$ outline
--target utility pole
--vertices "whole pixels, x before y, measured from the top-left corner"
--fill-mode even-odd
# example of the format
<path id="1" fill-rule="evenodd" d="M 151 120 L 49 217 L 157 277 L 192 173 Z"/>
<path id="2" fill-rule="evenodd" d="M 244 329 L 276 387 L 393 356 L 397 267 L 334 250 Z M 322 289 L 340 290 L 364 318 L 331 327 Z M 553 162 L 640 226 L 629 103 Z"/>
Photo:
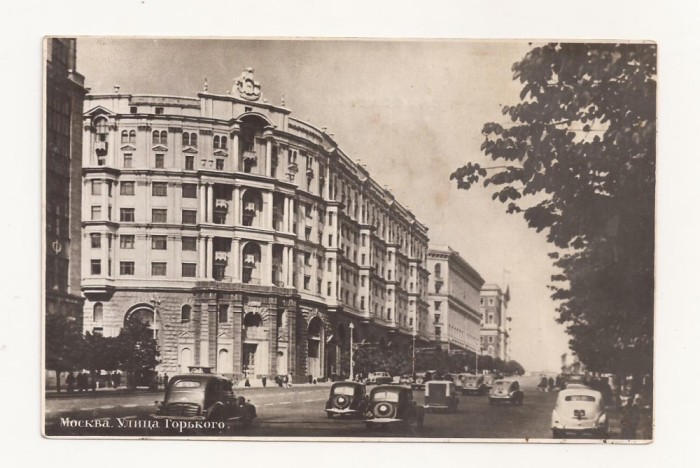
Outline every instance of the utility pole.
<path id="1" fill-rule="evenodd" d="M 353 335 L 354 325 L 352 322 L 349 324 L 350 334 L 350 380 L 353 381 L 354 379 L 353 358 L 353 347 L 354 349 L 353 340 Z"/>
<path id="2" fill-rule="evenodd" d="M 416 346 L 416 331 L 414 330 L 412 334 L 412 379 L 415 375 L 415 371 L 416 353 L 415 344 Z"/>

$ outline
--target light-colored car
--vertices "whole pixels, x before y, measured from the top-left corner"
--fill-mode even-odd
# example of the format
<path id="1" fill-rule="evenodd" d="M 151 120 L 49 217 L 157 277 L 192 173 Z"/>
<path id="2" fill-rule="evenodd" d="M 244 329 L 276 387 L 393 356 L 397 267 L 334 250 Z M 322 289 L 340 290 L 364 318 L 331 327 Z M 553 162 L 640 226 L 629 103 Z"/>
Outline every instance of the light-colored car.
<path id="1" fill-rule="evenodd" d="M 391 384 L 393 380 L 391 376 L 388 372 L 381 371 L 377 372 L 373 372 L 369 373 L 365 383 L 368 385 L 374 385 Z"/>
<path id="2" fill-rule="evenodd" d="M 524 397 L 524 393 L 520 388 L 519 381 L 512 379 L 500 379 L 495 381 L 489 393 L 489 403 L 492 404 L 508 402 L 514 405 L 522 405 Z"/>
<path id="3" fill-rule="evenodd" d="M 488 389 L 484 382 L 484 376 L 479 374 L 480 375 L 468 374 L 458 374 L 458 381 L 462 386 L 462 394 L 471 394 L 482 395 L 487 393 Z"/>
<path id="4" fill-rule="evenodd" d="M 562 438 L 568 433 L 579 435 L 589 435 L 599 438 L 606 438 L 608 433 L 608 420 L 602 394 L 598 391 L 587 388 L 582 387 L 578 388 L 568 388 L 559 392 L 555 408 L 552 414 L 552 433 L 554 438 Z"/>

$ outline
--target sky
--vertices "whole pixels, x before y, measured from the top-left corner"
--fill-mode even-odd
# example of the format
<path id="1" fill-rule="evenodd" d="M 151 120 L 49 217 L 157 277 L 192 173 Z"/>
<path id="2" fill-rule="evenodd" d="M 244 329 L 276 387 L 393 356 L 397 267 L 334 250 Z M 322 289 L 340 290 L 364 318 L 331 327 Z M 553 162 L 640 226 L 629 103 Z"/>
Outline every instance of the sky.
<path id="1" fill-rule="evenodd" d="M 562 326 L 555 323 L 555 305 L 549 297 L 549 278 L 555 272 L 546 253 L 554 250 L 542 234 L 528 228 L 521 215 L 507 215 L 502 204 L 491 200 L 491 190 L 479 186 L 464 192 L 448 177 L 457 168 L 470 161 L 488 165 L 489 161 L 480 150 L 483 123 L 492 121 L 507 123 L 501 113 L 501 105 L 517 103 L 520 87 L 512 79 L 511 66 L 533 47 L 524 41 L 471 42 L 467 41 L 215 40 L 109 39 L 84 37 L 78 40 L 78 69 L 92 93 L 111 93 L 115 84 L 126 94 L 163 94 L 195 97 L 207 80 L 209 92 L 225 94 L 246 66 L 255 68 L 255 79 L 261 83 L 263 98 L 280 105 L 282 98 L 294 117 L 328 129 L 342 150 L 352 159 L 361 161 L 380 185 L 384 185 L 428 227 L 431 242 L 450 245 L 489 282 L 511 287 L 509 314 L 512 318 L 511 355 L 528 370 L 558 370 L 569 340 Z"/>

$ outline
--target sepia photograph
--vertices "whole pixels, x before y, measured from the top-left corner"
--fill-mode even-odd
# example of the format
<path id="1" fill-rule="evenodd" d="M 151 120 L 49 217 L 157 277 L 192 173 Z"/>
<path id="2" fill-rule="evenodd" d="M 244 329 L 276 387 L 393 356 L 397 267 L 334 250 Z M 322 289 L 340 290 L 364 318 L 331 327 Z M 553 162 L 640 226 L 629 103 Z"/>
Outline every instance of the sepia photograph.
<path id="1" fill-rule="evenodd" d="M 42 434 L 51 438 L 151 438 L 314 441 L 416 441 L 644 444 L 654 441 L 654 379 L 657 98 L 657 44 L 651 40 L 547 40 L 115 37 L 54 35 L 44 37 L 43 210 Z"/>

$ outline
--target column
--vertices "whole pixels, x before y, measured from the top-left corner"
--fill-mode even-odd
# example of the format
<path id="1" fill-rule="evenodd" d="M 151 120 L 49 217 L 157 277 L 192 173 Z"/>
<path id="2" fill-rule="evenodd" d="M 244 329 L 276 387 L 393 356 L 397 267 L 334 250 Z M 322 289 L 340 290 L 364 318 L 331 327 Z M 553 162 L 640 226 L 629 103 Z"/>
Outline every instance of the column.
<path id="1" fill-rule="evenodd" d="M 209 366 L 209 321 L 210 309 L 209 311 L 210 304 L 206 303 L 202 303 L 200 321 L 201 325 L 200 330 L 200 353 L 199 366 Z"/>
<path id="2" fill-rule="evenodd" d="M 237 283 L 241 282 L 241 264 L 240 239 L 233 239 L 232 246 L 232 255 L 233 269 L 232 274 L 233 278 L 233 282 Z"/>
<path id="3" fill-rule="evenodd" d="M 109 145 L 108 151 L 106 157 L 106 167 L 115 167 L 115 155 L 117 151 L 117 142 L 118 132 L 116 124 L 111 124 L 109 128 L 110 128 Z"/>
<path id="4" fill-rule="evenodd" d="M 272 142 L 271 138 L 268 138 L 266 144 L 265 168 L 265 174 L 269 177 L 273 176 L 272 175 Z"/>
<path id="5" fill-rule="evenodd" d="M 99 276 L 105 277 L 109 276 L 108 264 L 109 266 L 109 252 L 108 248 L 109 238 L 110 233 L 101 233 L 101 275 Z"/>
<path id="6" fill-rule="evenodd" d="M 209 279 L 213 278 L 213 237 L 208 235 L 207 240 L 207 258 L 206 262 L 207 266 L 207 278 Z"/>
<path id="7" fill-rule="evenodd" d="M 172 240 L 173 250 L 173 256 L 172 254 L 174 264 L 172 273 L 172 277 L 177 278 L 182 278 L 182 260 L 181 256 L 182 250 L 181 244 L 182 246 L 181 236 L 174 236 Z"/>
<path id="8" fill-rule="evenodd" d="M 112 249 L 111 253 L 113 270 L 112 273 L 112 277 L 119 277 L 119 267 L 120 259 L 119 252 L 120 254 L 119 245 L 119 234 L 112 234 Z"/>
<path id="9" fill-rule="evenodd" d="M 272 243 L 268 242 L 264 247 L 263 272 L 263 277 L 261 283 L 263 285 L 272 285 Z"/>
<path id="10" fill-rule="evenodd" d="M 265 200 L 265 228 L 272 230 L 273 228 L 273 194 L 271 191 L 264 194 Z"/>
<path id="11" fill-rule="evenodd" d="M 199 255 L 198 269 L 197 276 L 200 278 L 206 278 L 206 238 L 202 236 L 199 239 L 198 253 Z"/>
<path id="12" fill-rule="evenodd" d="M 213 188 L 213 184 L 209 183 L 211 184 L 207 184 L 207 205 L 206 209 L 207 215 L 207 222 L 211 223 L 213 220 L 213 192 L 214 192 Z"/>
<path id="13" fill-rule="evenodd" d="M 84 122 L 83 126 L 82 145 L 82 167 L 88 167 L 93 165 L 92 160 L 93 155 L 94 155 L 92 143 L 93 143 L 93 135 L 91 130 L 91 126 L 89 122 Z"/>
<path id="14" fill-rule="evenodd" d="M 119 181 L 115 180 L 112 184 L 112 211 L 111 213 L 112 217 L 112 221 L 117 222 L 120 220 L 119 213 L 119 208 L 118 203 L 120 199 L 118 191 L 119 191 Z"/>
<path id="15" fill-rule="evenodd" d="M 199 187 L 199 218 L 198 222 L 201 224 L 206 222 L 206 185 L 202 182 Z"/>
<path id="16" fill-rule="evenodd" d="M 82 195 L 81 199 L 82 205 L 82 220 L 86 221 L 91 219 L 90 194 L 90 183 L 87 179 L 83 179 L 82 184 Z"/>
<path id="17" fill-rule="evenodd" d="M 233 190 L 233 223 L 234 226 L 238 226 L 242 223 L 241 210 L 241 198 L 240 189 L 237 185 Z"/>
<path id="18" fill-rule="evenodd" d="M 233 169 L 236 173 L 240 171 L 239 141 L 239 137 L 240 127 L 237 123 L 233 126 L 232 151 L 232 159 Z"/>
<path id="19" fill-rule="evenodd" d="M 102 194 L 102 217 L 101 215 L 102 220 L 108 220 L 109 198 L 108 196 L 109 192 L 108 183 L 109 185 L 109 180 L 105 178 L 101 181 L 102 185 L 101 190 L 102 188 L 101 196 Z"/>
<path id="20" fill-rule="evenodd" d="M 288 287 L 288 278 L 289 266 L 288 262 L 289 250 L 289 246 L 283 246 L 282 265 L 282 270 L 281 281 L 284 283 L 285 287 Z"/>
<path id="21" fill-rule="evenodd" d="M 151 239 L 149 234 L 144 235 L 144 242 L 143 246 L 144 248 L 145 268 L 144 277 L 151 277 L 151 247 L 150 243 Z"/>
<path id="22" fill-rule="evenodd" d="M 284 195 L 283 202 L 283 217 L 281 231 L 287 232 L 288 231 L 289 219 L 288 221 L 289 213 L 289 198 L 285 196 Z"/>
<path id="23" fill-rule="evenodd" d="M 295 212 L 294 208 L 295 206 L 294 202 L 294 198 L 290 198 L 289 201 L 290 202 L 289 207 L 289 221 L 288 232 L 293 232 L 293 228 L 295 219 Z"/>
<path id="24" fill-rule="evenodd" d="M 293 279 L 294 275 L 294 261 L 293 263 L 294 255 L 294 248 L 290 246 L 289 250 L 287 263 L 288 261 L 288 277 L 287 279 L 288 287 L 292 287 L 294 283 Z"/>

